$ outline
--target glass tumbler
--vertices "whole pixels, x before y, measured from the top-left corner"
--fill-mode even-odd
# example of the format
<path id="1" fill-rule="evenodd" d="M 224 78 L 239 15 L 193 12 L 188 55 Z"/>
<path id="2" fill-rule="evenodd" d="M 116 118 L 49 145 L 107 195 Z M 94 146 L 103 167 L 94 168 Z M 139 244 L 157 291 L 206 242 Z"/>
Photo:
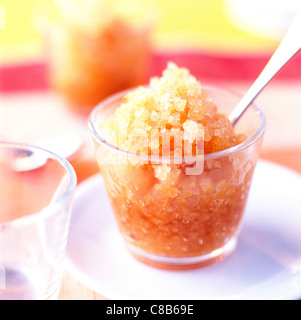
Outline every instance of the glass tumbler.
<path id="1" fill-rule="evenodd" d="M 253 104 L 237 124 L 235 130 L 246 135 L 247 139 L 238 145 L 219 152 L 191 157 L 167 157 L 159 157 L 131 153 L 120 149 L 107 141 L 100 130 L 101 123 L 111 116 L 120 104 L 125 93 L 124 91 L 101 102 L 91 113 L 89 126 L 95 149 L 95 154 L 113 210 L 120 231 L 130 252 L 138 259 L 155 267 L 171 269 L 187 269 L 201 267 L 222 260 L 235 249 L 246 204 L 254 170 L 256 166 L 265 128 L 265 119 L 261 110 Z M 211 87 L 203 87 L 222 113 L 229 114 L 241 98 L 226 91 Z M 159 171 L 167 176 L 160 180 L 155 173 Z"/>
<path id="2" fill-rule="evenodd" d="M 62 272 L 62 266 L 68 234 L 71 204 L 76 185 L 76 175 L 71 165 L 65 160 L 46 150 L 33 146 L 23 144 L 0 142 L 0 300 L 33 300 L 56 299 L 60 291 Z"/>

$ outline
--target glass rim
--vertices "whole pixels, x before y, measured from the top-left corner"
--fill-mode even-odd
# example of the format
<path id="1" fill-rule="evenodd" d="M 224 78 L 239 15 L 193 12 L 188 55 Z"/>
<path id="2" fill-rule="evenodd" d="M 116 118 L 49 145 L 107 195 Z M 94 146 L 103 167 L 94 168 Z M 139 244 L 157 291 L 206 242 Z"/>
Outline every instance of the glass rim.
<path id="1" fill-rule="evenodd" d="M 157 156 L 142 154 L 137 154 L 117 147 L 112 144 L 103 138 L 95 127 L 95 119 L 97 112 L 105 106 L 125 96 L 129 92 L 139 87 L 129 88 L 109 96 L 96 105 L 90 114 L 88 119 L 88 123 L 89 131 L 98 142 L 110 149 L 114 151 L 134 158 L 134 157 L 144 161 L 148 161 L 151 159 L 164 163 L 164 161 L 170 161 L 171 157 L 174 161 L 174 163 L 179 163 L 175 161 L 193 161 L 201 158 L 205 161 L 224 157 L 231 154 L 236 153 L 252 145 L 261 137 L 265 130 L 266 126 L 266 120 L 264 114 L 260 108 L 253 102 L 250 107 L 253 108 L 259 117 L 259 123 L 255 132 L 243 142 L 236 145 L 227 149 L 207 154 L 194 156 L 184 156 L 180 157 L 168 156 Z M 214 90 L 221 93 L 240 99 L 242 97 L 236 93 L 229 90 L 219 88 L 214 86 L 206 85 L 201 86 L 206 90 Z"/>
<path id="2" fill-rule="evenodd" d="M 35 150 L 45 155 L 45 158 L 50 158 L 54 160 L 63 168 L 64 168 L 69 178 L 68 184 L 62 195 L 57 199 L 49 204 L 45 206 L 40 210 L 18 218 L 6 221 L 2 223 L 0 221 L 0 231 L 10 228 L 22 227 L 23 226 L 33 224 L 40 220 L 44 219 L 50 216 L 54 212 L 56 211 L 55 208 L 63 208 L 73 195 L 75 191 L 77 184 L 77 177 L 74 169 L 72 165 L 64 158 L 47 149 L 32 144 L 20 142 L 21 143 L 0 140 L 0 147 L 15 148 L 26 150 Z"/>

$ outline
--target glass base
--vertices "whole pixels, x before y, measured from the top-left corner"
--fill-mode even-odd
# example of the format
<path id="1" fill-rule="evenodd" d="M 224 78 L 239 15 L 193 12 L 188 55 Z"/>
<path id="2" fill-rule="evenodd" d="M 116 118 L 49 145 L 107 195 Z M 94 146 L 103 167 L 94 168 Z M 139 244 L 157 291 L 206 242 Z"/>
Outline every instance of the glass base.
<path id="1" fill-rule="evenodd" d="M 133 256 L 140 261 L 146 264 L 156 268 L 172 270 L 186 270 L 199 268 L 207 266 L 217 262 L 221 261 L 235 250 L 237 242 L 237 238 L 233 237 L 229 242 L 221 248 L 217 249 L 212 252 L 208 254 L 199 256 L 183 258 L 171 258 L 159 256 L 154 255 L 146 253 L 139 249 L 128 243 L 127 244 L 128 249 Z"/>
<path id="2" fill-rule="evenodd" d="M 57 273 L 53 277 L 49 282 L 47 287 L 41 276 L 37 270 L 33 269 L 22 270 L 6 268 L 2 268 L 2 272 L 0 275 L 0 300 L 57 300 L 59 295 L 61 280 L 61 275 Z"/>

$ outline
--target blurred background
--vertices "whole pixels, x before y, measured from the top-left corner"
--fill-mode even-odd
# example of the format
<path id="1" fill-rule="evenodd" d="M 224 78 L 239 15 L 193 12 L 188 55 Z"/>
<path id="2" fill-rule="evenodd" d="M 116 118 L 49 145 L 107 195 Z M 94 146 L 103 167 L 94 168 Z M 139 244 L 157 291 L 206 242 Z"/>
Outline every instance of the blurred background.
<path id="1" fill-rule="evenodd" d="M 298 0 L 251 1 L 245 0 L 186 0 L 185 2 L 176 0 L 124 0 L 119 2 L 123 6 L 138 7 L 149 11 L 153 25 L 153 40 L 155 48 L 160 50 L 181 49 L 199 49 L 216 52 L 238 53 L 252 53 L 265 52 L 275 48 L 276 43 L 282 36 L 298 6 Z M 0 43 L 1 47 L 1 62 L 16 62 L 41 59 L 44 50 L 42 33 L 43 29 L 43 19 L 60 15 L 56 3 L 63 2 L 72 2 L 72 0 L 61 0 L 57 1 L 51 0 L 1 0 L 0 4 L 5 11 L 5 32 L 1 31 Z M 114 0 L 107 0 L 106 3 L 119 3 Z M 76 4 L 77 0 L 73 0 Z"/>
<path id="2" fill-rule="evenodd" d="M 97 171 L 91 153 L 86 124 L 89 112 L 102 99 L 117 91 L 148 82 L 150 76 L 161 74 L 168 61 L 173 61 L 180 66 L 186 67 L 205 84 L 211 84 L 243 94 L 259 74 L 276 48 L 300 6 L 300 0 L 187 0 L 183 1 L 173 0 L 105 0 L 0 0 L 0 139 L 32 143 L 44 146 L 68 158 L 75 167 L 80 181 Z M 276 77 L 256 100 L 267 116 L 268 127 L 263 148 L 263 157 L 291 166 L 294 157 L 293 167 L 301 170 L 301 131 L 299 122 L 301 118 L 301 57 L 299 53 Z"/>

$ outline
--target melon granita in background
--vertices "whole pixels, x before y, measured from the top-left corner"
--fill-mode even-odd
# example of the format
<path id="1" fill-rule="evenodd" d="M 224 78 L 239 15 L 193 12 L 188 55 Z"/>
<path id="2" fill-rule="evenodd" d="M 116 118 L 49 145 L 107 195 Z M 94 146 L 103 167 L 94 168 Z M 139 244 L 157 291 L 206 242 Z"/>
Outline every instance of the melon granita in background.
<path id="1" fill-rule="evenodd" d="M 147 81 L 150 55 L 150 35 L 152 24 L 141 7 L 122 10 L 122 6 L 115 7 L 107 2 L 96 0 L 77 0 L 75 1 L 55 1 L 60 13 L 60 18 L 53 22 L 48 38 L 49 42 L 49 80 L 52 88 L 60 94 L 72 110 L 79 114 L 88 115 L 96 104 L 106 97 L 121 90 L 136 86 Z"/>

